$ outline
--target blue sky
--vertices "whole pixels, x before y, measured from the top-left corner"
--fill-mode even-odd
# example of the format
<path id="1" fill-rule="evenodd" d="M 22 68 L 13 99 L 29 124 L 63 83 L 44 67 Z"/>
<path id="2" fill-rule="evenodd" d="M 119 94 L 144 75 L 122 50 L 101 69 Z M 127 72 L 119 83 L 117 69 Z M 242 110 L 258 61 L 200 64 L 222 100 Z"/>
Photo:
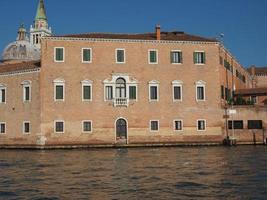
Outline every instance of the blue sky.
<path id="1" fill-rule="evenodd" d="M 253 64 L 260 66 L 267 66 L 267 0 L 96 0 L 45 0 L 46 7 L 49 23 L 55 34 L 85 33 L 90 32 L 134 33 L 153 32 L 156 24 L 160 24 L 163 31 L 171 31 L 176 30 L 208 37 L 217 37 L 220 33 L 224 33 L 224 39 L 225 45 L 240 62 L 245 66 L 249 66 Z M 38 0 L 0 0 L 0 51 L 2 52 L 5 46 L 16 38 L 17 31 L 19 24 L 23 22 L 28 29 L 33 22 L 36 11 Z"/>

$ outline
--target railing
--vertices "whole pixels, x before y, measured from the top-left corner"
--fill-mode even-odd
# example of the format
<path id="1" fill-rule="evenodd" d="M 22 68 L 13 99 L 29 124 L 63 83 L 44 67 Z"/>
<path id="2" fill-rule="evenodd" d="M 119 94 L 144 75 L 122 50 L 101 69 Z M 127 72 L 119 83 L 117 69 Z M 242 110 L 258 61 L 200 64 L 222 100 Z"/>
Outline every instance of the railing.
<path id="1" fill-rule="evenodd" d="M 123 106 L 128 107 L 129 102 L 128 98 L 115 98 L 114 101 L 114 107 L 125 107 Z"/>

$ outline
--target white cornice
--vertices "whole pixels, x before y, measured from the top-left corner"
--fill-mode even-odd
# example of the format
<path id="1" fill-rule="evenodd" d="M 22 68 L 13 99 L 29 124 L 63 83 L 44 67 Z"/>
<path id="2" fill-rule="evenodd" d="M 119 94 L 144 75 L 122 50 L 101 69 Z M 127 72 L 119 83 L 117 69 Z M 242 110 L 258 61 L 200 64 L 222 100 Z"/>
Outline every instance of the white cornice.
<path id="1" fill-rule="evenodd" d="M 23 70 L 12 71 L 8 72 L 0 73 L 0 76 L 8 76 L 21 75 L 33 73 L 39 73 L 41 69 L 42 68 L 37 68 L 33 69 Z"/>

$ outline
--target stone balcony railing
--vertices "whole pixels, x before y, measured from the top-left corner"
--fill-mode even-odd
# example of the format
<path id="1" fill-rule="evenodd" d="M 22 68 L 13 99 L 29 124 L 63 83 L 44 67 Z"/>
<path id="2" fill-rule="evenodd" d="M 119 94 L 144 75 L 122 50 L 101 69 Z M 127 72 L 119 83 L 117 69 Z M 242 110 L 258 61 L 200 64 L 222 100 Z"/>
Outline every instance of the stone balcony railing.
<path id="1" fill-rule="evenodd" d="M 114 101 L 114 107 L 128 107 L 129 103 L 129 99 L 127 98 L 115 98 Z"/>

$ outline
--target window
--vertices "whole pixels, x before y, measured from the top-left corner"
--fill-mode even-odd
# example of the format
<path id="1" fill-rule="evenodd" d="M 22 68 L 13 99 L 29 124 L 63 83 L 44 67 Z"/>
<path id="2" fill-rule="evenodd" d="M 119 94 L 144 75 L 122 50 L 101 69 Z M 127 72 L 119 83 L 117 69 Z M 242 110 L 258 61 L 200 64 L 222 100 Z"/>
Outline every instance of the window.
<path id="1" fill-rule="evenodd" d="M 182 62 L 182 52 L 178 50 L 175 50 L 171 51 L 171 63 L 174 64 L 181 64 Z"/>
<path id="2" fill-rule="evenodd" d="M 24 102 L 28 102 L 31 101 L 31 81 L 24 81 L 21 83 L 23 87 L 23 100 Z"/>
<path id="3" fill-rule="evenodd" d="M 89 121 L 83 121 L 83 132 L 86 133 L 91 133 L 92 131 L 92 121 L 88 120 Z"/>
<path id="4" fill-rule="evenodd" d="M 6 103 L 6 88 L 0 84 L 0 105 L 2 103 Z"/>
<path id="5" fill-rule="evenodd" d="M 126 98 L 126 82 L 124 78 L 118 78 L 116 81 L 116 89 L 115 87 L 116 91 L 116 98 Z"/>
<path id="6" fill-rule="evenodd" d="M 54 127 L 55 133 L 64 133 L 64 121 L 55 121 Z"/>
<path id="7" fill-rule="evenodd" d="M 206 57 L 205 52 L 194 52 L 194 64 L 205 64 L 206 60 Z"/>
<path id="8" fill-rule="evenodd" d="M 151 132 L 155 132 L 159 131 L 159 121 L 157 120 L 151 120 L 150 123 L 150 130 Z"/>
<path id="9" fill-rule="evenodd" d="M 0 122 L 0 134 L 5 134 L 6 132 L 6 123 L 4 122 Z"/>
<path id="10" fill-rule="evenodd" d="M 129 99 L 132 100 L 136 100 L 137 98 L 137 87 L 135 86 L 129 86 Z"/>
<path id="11" fill-rule="evenodd" d="M 172 81 L 173 95 L 173 101 L 182 101 L 182 86 L 183 82 L 178 80 L 174 80 L 176 81 Z"/>
<path id="12" fill-rule="evenodd" d="M 200 131 L 205 131 L 206 129 L 206 120 L 197 120 L 197 130 Z"/>
<path id="13" fill-rule="evenodd" d="M 221 99 L 224 99 L 225 95 L 224 94 L 224 87 L 225 86 L 221 85 Z"/>
<path id="14" fill-rule="evenodd" d="M 57 101 L 64 101 L 65 91 L 65 81 L 61 79 L 56 79 L 58 80 L 54 80 L 54 100 Z"/>
<path id="15" fill-rule="evenodd" d="M 149 64 L 158 64 L 158 51 L 156 50 L 149 50 Z"/>
<path id="16" fill-rule="evenodd" d="M 91 101 L 92 99 L 92 81 L 88 80 L 85 80 L 81 82 L 82 84 L 82 101 Z"/>
<path id="17" fill-rule="evenodd" d="M 54 50 L 54 61 L 57 62 L 64 62 L 64 60 L 65 54 L 64 56 L 65 52 L 64 54 L 64 48 L 62 47 L 55 47 Z"/>
<path id="18" fill-rule="evenodd" d="M 23 133 L 26 134 L 30 134 L 30 122 L 23 122 Z"/>
<path id="19" fill-rule="evenodd" d="M 125 63 L 125 49 L 116 49 L 116 63 Z"/>
<path id="20" fill-rule="evenodd" d="M 154 101 L 158 100 L 158 86 L 150 86 L 150 99 L 151 101 L 156 100 Z"/>
<path id="21" fill-rule="evenodd" d="M 183 121 L 181 120 L 175 120 L 174 123 L 174 130 L 177 131 L 182 131 L 183 129 Z"/>
<path id="22" fill-rule="evenodd" d="M 251 96 L 251 100 L 253 104 L 257 104 L 257 96 Z"/>
<path id="23" fill-rule="evenodd" d="M 111 86 L 106 86 L 105 89 L 105 99 L 108 100 L 112 100 L 113 98 L 113 87 Z"/>
<path id="24" fill-rule="evenodd" d="M 205 84 L 207 84 L 203 81 L 200 81 L 196 82 L 196 100 L 199 101 L 204 101 L 206 100 L 205 93 Z"/>
<path id="25" fill-rule="evenodd" d="M 234 122 L 234 129 L 243 129 L 243 120 L 234 120 L 234 121 L 228 121 L 228 129 L 233 129 L 233 122 Z"/>
<path id="26" fill-rule="evenodd" d="M 92 55 L 92 49 L 90 48 L 82 48 L 82 62 L 85 63 L 91 63 L 92 62 L 92 58 L 91 53 Z"/>
<path id="27" fill-rule="evenodd" d="M 263 129 L 262 120 L 248 120 L 248 129 Z"/>

